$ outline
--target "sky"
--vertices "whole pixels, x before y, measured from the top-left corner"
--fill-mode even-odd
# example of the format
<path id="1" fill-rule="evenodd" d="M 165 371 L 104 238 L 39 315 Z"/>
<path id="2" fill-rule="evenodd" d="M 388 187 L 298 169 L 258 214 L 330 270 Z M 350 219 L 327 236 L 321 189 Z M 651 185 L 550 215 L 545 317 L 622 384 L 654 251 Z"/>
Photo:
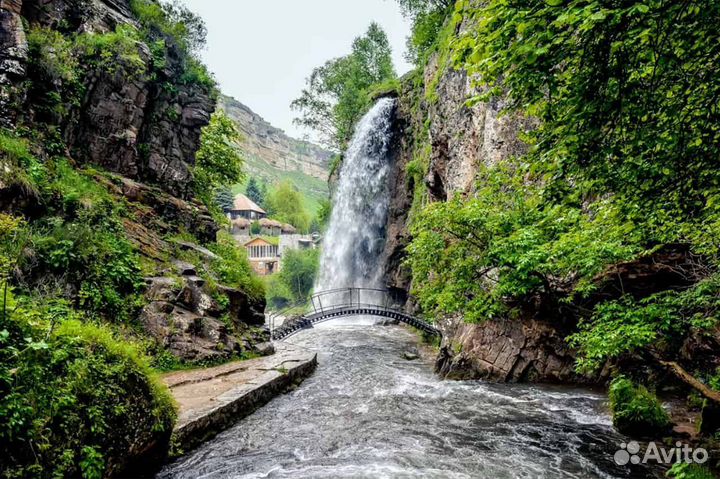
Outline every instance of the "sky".
<path id="1" fill-rule="evenodd" d="M 294 126 L 291 120 L 297 115 L 290 108 L 291 101 L 298 97 L 312 69 L 330 59 L 349 53 L 353 39 L 365 32 L 372 20 L 381 25 L 387 34 L 392 45 L 395 68 L 400 75 L 410 70 L 411 66 L 403 59 L 406 38 L 410 28 L 409 24 L 402 16 L 395 0 L 183 0 L 186 5 L 205 20 L 208 30 L 207 46 L 202 53 L 203 61 L 215 75 L 223 92 L 238 99 L 275 126 L 298 138 L 306 138 L 311 133 Z"/>

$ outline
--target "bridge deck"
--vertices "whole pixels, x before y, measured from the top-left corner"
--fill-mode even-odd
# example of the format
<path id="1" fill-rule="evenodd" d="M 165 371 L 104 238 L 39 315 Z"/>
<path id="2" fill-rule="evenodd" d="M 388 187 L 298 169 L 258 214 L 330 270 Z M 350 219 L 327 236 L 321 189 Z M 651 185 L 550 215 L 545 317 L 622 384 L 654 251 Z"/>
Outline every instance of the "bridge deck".
<path id="1" fill-rule="evenodd" d="M 315 294 L 312 299 L 313 310 L 303 315 L 294 318 L 277 328 L 273 328 L 275 318 L 271 316 L 271 334 L 273 340 L 282 340 L 302 330 L 312 328 L 314 324 L 320 323 L 340 317 L 363 315 L 381 317 L 399 321 L 414 327 L 428 334 L 441 336 L 441 332 L 429 323 L 410 315 L 396 307 L 390 305 L 386 291 L 372 289 L 349 288 L 337 290 Z M 329 307 L 322 307 L 322 298 L 331 294 L 335 295 L 342 294 L 351 299 L 347 304 L 335 304 Z M 376 302 L 360 302 L 363 292 L 371 292 Z M 352 301 L 355 297 L 358 301 Z"/>

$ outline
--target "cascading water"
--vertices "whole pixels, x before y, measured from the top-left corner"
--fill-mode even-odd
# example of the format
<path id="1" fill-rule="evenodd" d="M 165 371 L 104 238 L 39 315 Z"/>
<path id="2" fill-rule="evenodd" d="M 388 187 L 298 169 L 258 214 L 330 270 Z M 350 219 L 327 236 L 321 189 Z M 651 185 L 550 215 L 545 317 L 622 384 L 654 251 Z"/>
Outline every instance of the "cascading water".
<path id="1" fill-rule="evenodd" d="M 319 357 L 318 370 L 295 391 L 279 397 L 231 429 L 166 468 L 158 475 L 158 479 L 317 478 L 399 478 L 432 477 L 514 479 L 595 478 L 599 479 L 655 477 L 655 473 L 641 465 L 621 467 L 613 461 L 615 451 L 626 439 L 613 431 L 601 395 L 581 390 L 535 386 L 499 385 L 475 381 L 442 381 L 432 373 L 432 363 L 425 359 L 406 361 L 400 352 L 415 349 L 417 337 L 400 326 L 342 325 L 333 321 L 289 339 L 298 346 L 317 350 Z M 347 154 L 338 185 L 330 227 L 326 237 L 316 292 L 353 287 L 376 287 L 381 284 L 380 253 L 384 246 L 394 100 L 383 99 L 361 120 Z"/>
<path id="2" fill-rule="evenodd" d="M 395 102 L 391 99 L 385 98 L 379 100 L 357 125 L 356 130 L 345 156 L 334 200 L 334 205 L 328 230 L 324 240 L 319 275 L 314 291 L 327 291 L 339 288 L 360 287 L 372 288 L 379 286 L 383 268 L 380 262 L 380 255 L 385 243 L 385 228 L 389 198 L 387 182 L 390 168 L 390 150 Z"/>

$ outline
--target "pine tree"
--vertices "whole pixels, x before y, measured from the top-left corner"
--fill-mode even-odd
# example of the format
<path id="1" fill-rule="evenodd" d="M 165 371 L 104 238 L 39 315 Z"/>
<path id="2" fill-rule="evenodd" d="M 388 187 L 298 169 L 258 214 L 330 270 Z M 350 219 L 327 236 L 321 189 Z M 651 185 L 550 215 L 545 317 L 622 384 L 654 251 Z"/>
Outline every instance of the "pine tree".
<path id="1" fill-rule="evenodd" d="M 251 200 L 257 204 L 260 204 L 262 201 L 262 194 L 257 182 L 254 177 L 251 177 L 246 188 L 246 196 Z"/>
<path id="2" fill-rule="evenodd" d="M 229 187 L 220 187 L 216 192 L 215 198 L 216 202 L 223 211 L 226 212 L 230 211 L 233 207 L 234 199 L 232 192 Z"/>

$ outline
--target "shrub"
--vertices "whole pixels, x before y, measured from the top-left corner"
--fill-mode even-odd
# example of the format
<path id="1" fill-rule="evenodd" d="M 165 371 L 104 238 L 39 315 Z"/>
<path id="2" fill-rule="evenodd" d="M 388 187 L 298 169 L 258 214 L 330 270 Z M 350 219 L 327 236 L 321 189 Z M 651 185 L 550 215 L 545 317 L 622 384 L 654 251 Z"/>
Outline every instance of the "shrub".
<path id="1" fill-rule="evenodd" d="M 8 131 L 0 129 L 0 180 L 5 186 L 16 185 L 28 191 L 38 194 L 47 187 L 47 171 L 44 165 L 31 153 L 29 143 L 24 139 L 20 138 Z"/>
<path id="2" fill-rule="evenodd" d="M 64 321 L 53 331 L 30 325 L 30 321 L 37 322 L 46 319 L 40 311 L 29 312 L 14 307 L 12 320 L 0 323 L 0 440 L 3 450 L 0 456 L 0 468 L 6 477 L 48 478 L 53 477 L 73 477 L 100 478 L 118 472 L 133 455 L 158 441 L 167 444 L 176 415 L 171 397 L 152 372 L 146 359 L 130 344 L 116 339 L 108 329 L 72 320 Z"/>
<path id="3" fill-rule="evenodd" d="M 624 377 L 618 377 L 611 383 L 609 391 L 610 406 L 613 416 L 613 423 L 620 432 L 634 436 L 648 436 L 665 433 L 669 430 L 671 423 L 670 419 L 657 397 L 651 393 L 643 385 L 636 385 L 630 380 Z"/>
<path id="4" fill-rule="evenodd" d="M 101 34 L 93 33 L 86 33 L 76 36 L 76 48 L 79 54 L 85 57 L 85 67 L 91 66 L 111 74 L 116 72 L 120 68 L 124 68 L 125 73 L 136 76 L 146 71 L 147 67 L 139 52 L 140 35 L 137 29 L 130 25 L 119 25 L 115 31 Z"/>
<path id="5" fill-rule="evenodd" d="M 225 232 L 219 232 L 217 242 L 208 248 L 220 257 L 213 261 L 211 266 L 221 282 L 228 286 L 240 289 L 255 299 L 262 298 L 265 294 L 264 284 L 255 274 L 250 265 L 245 250 L 239 246 L 232 236 Z"/>
<path id="6" fill-rule="evenodd" d="M 704 467 L 696 464 L 680 463 L 675 463 L 667 473 L 667 477 L 677 479 L 713 479 L 716 477 L 711 471 Z"/>
<path id="7" fill-rule="evenodd" d="M 282 262 L 282 266 L 279 277 L 285 288 L 290 293 L 290 297 L 295 304 L 303 304 L 308 301 L 315 281 L 319 265 L 319 250 L 315 249 L 307 250 L 288 250 L 284 255 Z"/>

